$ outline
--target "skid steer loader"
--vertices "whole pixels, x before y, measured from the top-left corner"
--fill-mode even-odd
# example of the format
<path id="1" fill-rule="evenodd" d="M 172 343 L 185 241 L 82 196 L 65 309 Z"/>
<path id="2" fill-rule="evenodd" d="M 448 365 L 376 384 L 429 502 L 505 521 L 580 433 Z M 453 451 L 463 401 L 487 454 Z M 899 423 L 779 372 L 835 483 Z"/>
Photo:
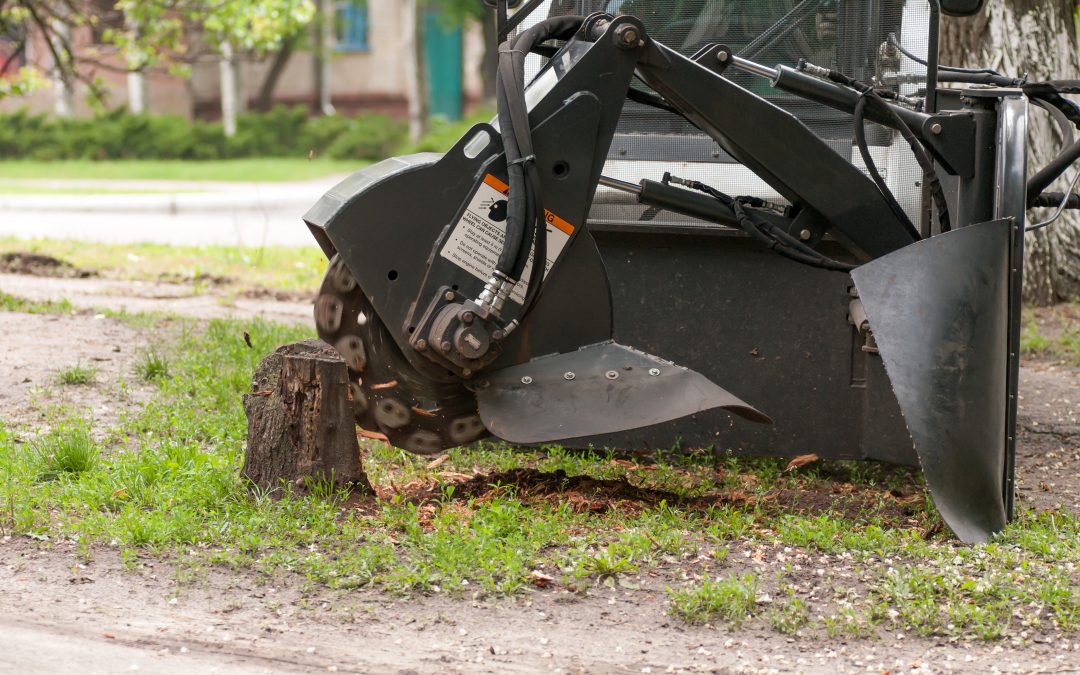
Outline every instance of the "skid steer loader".
<path id="1" fill-rule="evenodd" d="M 433 453 L 490 436 L 520 445 L 555 443 L 573 447 L 713 447 L 734 453 L 879 460 L 921 466 L 942 518 L 962 541 L 982 541 L 1003 528 L 1012 514 L 1021 275 L 1026 208 L 1036 205 L 1078 206 L 1076 195 L 1042 193 L 1080 154 L 1080 143 L 1028 178 L 1025 129 L 1030 101 L 1047 110 L 1066 128 L 1080 122 L 1080 110 L 1061 94 L 1077 92 L 1076 82 L 1031 83 L 992 71 L 951 68 L 937 64 L 939 15 L 976 12 L 981 2 L 966 0 L 480 0 L 495 12 L 500 37 L 496 119 L 473 128 L 449 152 L 395 157 L 359 171 L 329 191 L 304 217 L 331 264 L 314 309 L 318 334 L 341 353 L 350 368 L 352 404 L 360 431 L 416 453 Z"/>

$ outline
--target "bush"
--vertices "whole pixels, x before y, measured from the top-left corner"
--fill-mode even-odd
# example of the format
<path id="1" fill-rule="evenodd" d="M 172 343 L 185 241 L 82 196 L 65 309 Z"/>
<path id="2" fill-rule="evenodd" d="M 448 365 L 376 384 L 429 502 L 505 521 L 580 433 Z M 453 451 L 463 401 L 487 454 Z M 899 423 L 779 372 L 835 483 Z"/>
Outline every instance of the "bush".
<path id="1" fill-rule="evenodd" d="M 133 115 L 122 109 L 100 113 L 91 118 L 65 119 L 29 114 L 25 110 L 0 116 L 0 159 L 64 160 L 69 159 L 184 159 L 207 160 L 232 158 L 306 156 L 310 150 L 316 155 L 342 159 L 379 160 L 398 152 L 406 140 L 406 123 L 383 115 L 373 114 L 350 118 L 340 116 L 311 118 L 303 107 L 278 106 L 268 113 L 248 113 L 238 116 L 236 136 L 226 139 L 220 122 L 191 121 L 179 116 Z"/>

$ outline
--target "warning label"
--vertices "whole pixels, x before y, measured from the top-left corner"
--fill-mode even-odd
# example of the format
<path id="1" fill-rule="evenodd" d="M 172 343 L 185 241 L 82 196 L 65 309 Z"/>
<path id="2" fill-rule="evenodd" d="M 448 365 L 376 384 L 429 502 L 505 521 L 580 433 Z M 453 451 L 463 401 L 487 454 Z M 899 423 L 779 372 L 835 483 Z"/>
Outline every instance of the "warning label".
<path id="1" fill-rule="evenodd" d="M 492 175 L 488 174 L 466 208 L 442 249 L 440 255 L 485 282 L 490 278 L 496 266 L 506 233 L 508 185 Z M 574 230 L 573 226 L 549 211 L 545 210 L 547 224 L 545 277 L 563 250 Z M 533 263 L 533 253 L 530 257 L 521 278 L 511 294 L 511 299 L 518 304 L 523 303 L 529 277 Z"/>

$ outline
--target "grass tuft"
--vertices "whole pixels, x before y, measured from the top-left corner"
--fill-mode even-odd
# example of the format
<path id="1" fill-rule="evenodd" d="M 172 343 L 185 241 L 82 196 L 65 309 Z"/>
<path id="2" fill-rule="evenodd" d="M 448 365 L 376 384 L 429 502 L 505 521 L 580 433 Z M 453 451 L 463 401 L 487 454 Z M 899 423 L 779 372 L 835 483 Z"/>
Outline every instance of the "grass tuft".
<path id="1" fill-rule="evenodd" d="M 704 623 L 719 619 L 737 625 L 754 615 L 757 609 L 758 575 L 748 573 L 741 576 L 733 576 L 715 581 L 706 577 L 703 581 L 680 589 L 668 589 L 672 613 L 691 623 Z"/>
<path id="2" fill-rule="evenodd" d="M 57 378 L 60 384 L 72 386 L 80 386 L 92 384 L 96 380 L 97 368 L 83 367 L 80 362 L 75 365 L 64 369 L 58 372 Z"/>
<path id="3" fill-rule="evenodd" d="M 143 380 L 149 382 L 157 380 L 168 379 L 170 375 L 169 361 L 167 356 L 156 350 L 152 349 L 142 353 L 135 366 L 137 375 Z"/>
<path id="4" fill-rule="evenodd" d="M 87 427 L 83 425 L 59 427 L 35 439 L 31 445 L 34 460 L 36 464 L 38 481 L 55 480 L 65 475 L 76 476 L 92 471 L 99 462 L 99 450 Z"/>

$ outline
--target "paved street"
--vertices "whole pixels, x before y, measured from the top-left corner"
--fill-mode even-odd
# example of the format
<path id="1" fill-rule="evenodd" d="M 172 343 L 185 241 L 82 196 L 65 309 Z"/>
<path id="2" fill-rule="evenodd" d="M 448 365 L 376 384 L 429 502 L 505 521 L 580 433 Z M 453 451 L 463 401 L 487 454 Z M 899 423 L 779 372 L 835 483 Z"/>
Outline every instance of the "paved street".
<path id="1" fill-rule="evenodd" d="M 272 245 L 299 246 L 313 245 L 313 240 L 302 220 L 303 213 L 342 177 L 338 176 L 309 182 L 244 184 L 231 183 L 199 184 L 156 181 L 123 182 L 118 185 L 155 192 L 87 194 L 42 194 L 0 195 L 0 236 L 63 238 L 97 242 L 126 243 L 148 242 L 181 245 L 209 244 L 255 246 Z M 64 181 L 41 181 L 52 189 L 65 187 Z M 71 188 L 87 189 L 87 181 L 70 181 Z M 102 181 L 113 190 L 118 184 Z"/>

